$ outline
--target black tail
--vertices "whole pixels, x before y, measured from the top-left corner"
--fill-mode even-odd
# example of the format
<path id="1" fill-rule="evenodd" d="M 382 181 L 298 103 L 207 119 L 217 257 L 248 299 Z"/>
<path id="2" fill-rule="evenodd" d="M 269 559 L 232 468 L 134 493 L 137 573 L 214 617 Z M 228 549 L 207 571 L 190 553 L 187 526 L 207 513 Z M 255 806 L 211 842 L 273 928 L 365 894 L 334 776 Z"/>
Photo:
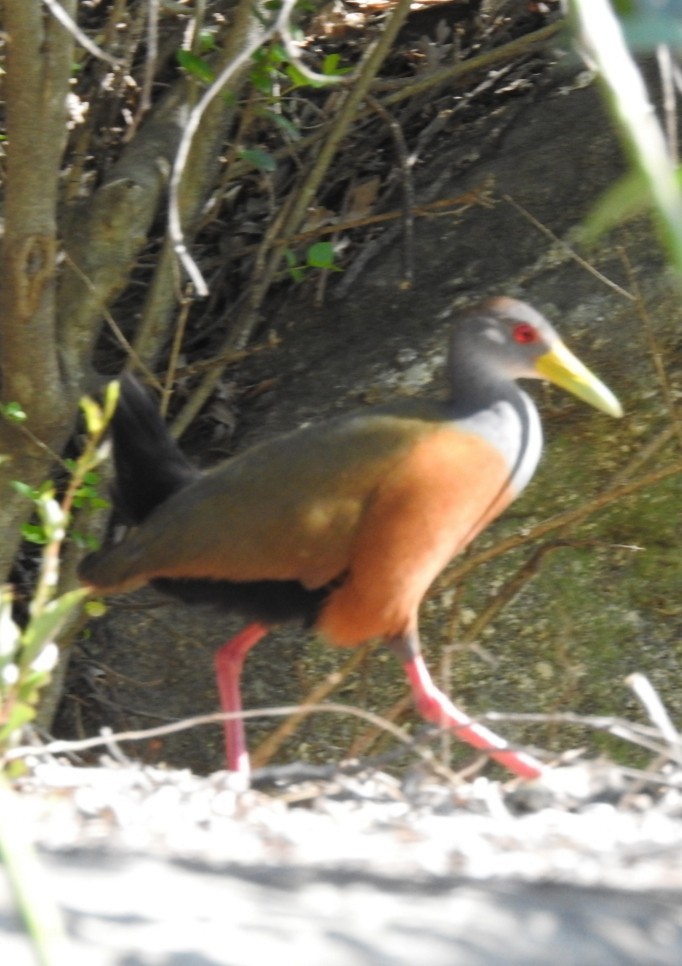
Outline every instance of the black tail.
<path id="1" fill-rule="evenodd" d="M 153 509 L 175 492 L 187 485 L 199 475 L 186 458 L 170 435 L 151 397 L 131 374 L 121 378 L 121 393 L 112 422 L 112 432 L 114 451 L 115 478 L 112 488 L 112 496 L 115 507 L 129 524 L 140 524 Z"/>

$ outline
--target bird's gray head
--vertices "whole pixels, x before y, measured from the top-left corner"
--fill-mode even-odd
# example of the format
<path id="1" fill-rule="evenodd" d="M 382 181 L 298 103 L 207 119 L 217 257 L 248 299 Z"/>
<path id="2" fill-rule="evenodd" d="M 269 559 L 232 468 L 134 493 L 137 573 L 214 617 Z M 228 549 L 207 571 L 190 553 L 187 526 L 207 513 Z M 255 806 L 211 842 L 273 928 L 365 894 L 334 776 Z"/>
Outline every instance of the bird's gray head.
<path id="1" fill-rule="evenodd" d="M 491 299 L 464 312 L 454 326 L 449 347 L 449 366 L 453 387 L 479 384 L 503 384 L 521 378 L 546 379 L 567 390 L 591 405 L 613 416 L 622 416 L 622 409 L 617 399 L 566 347 L 553 327 L 542 315 L 528 304 L 511 298 L 500 297 Z"/>

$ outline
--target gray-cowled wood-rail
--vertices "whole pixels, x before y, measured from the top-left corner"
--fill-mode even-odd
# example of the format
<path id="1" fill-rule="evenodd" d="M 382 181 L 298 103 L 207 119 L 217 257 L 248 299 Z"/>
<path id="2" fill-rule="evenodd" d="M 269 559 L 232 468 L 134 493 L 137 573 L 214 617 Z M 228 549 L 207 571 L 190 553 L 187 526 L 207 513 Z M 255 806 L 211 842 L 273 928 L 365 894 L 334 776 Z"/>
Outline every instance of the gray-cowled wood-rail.
<path id="1" fill-rule="evenodd" d="M 148 583 L 184 601 L 209 603 L 257 621 L 217 651 L 216 670 L 222 709 L 231 713 L 241 709 L 239 686 L 242 664 L 249 650 L 273 624 L 297 619 L 337 646 L 353 646 L 379 637 L 402 661 L 419 711 L 522 776 L 535 777 L 544 767 L 459 711 L 432 682 L 420 652 L 417 611 L 430 585 L 451 559 L 519 495 L 534 474 L 542 449 L 542 430 L 534 402 L 515 384 L 521 378 L 547 379 L 611 416 L 622 416 L 620 404 L 610 391 L 573 356 L 544 317 L 526 303 L 498 297 L 461 313 L 452 330 L 449 348 L 449 395 L 442 401 L 406 399 L 310 425 L 258 445 L 203 474 L 194 469 L 171 439 L 150 397 L 131 376 L 125 377 L 112 426 L 115 467 L 114 502 L 134 527 L 121 542 L 87 556 L 80 567 L 80 578 L 97 594 L 126 592 Z M 241 719 L 225 721 L 228 767 L 248 775 L 248 757 Z"/>

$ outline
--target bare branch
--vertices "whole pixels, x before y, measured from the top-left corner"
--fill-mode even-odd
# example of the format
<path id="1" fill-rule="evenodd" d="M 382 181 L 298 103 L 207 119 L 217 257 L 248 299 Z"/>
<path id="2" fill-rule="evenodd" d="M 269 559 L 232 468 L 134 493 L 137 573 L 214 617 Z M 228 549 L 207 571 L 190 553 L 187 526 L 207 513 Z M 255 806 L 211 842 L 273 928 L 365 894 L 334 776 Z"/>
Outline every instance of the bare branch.
<path id="1" fill-rule="evenodd" d="M 194 138 L 204 113 L 211 103 L 226 86 L 231 79 L 241 71 L 260 47 L 274 37 L 279 36 L 296 66 L 311 82 L 329 84 L 342 79 L 336 76 L 319 74 L 309 69 L 301 60 L 300 53 L 290 36 L 289 21 L 296 0 L 283 0 L 279 13 L 270 26 L 259 30 L 255 38 L 226 65 L 215 80 L 205 92 L 189 116 L 173 167 L 170 184 L 169 215 L 169 234 L 175 254 L 193 285 L 197 296 L 205 298 L 208 294 L 208 287 L 196 263 L 186 247 L 180 213 L 179 192 Z"/>
<path id="2" fill-rule="evenodd" d="M 115 67 L 120 66 L 122 62 L 106 52 L 96 45 L 79 27 L 62 5 L 55 0 L 41 0 L 55 18 L 71 35 L 77 42 L 93 56 L 106 62 Z"/>

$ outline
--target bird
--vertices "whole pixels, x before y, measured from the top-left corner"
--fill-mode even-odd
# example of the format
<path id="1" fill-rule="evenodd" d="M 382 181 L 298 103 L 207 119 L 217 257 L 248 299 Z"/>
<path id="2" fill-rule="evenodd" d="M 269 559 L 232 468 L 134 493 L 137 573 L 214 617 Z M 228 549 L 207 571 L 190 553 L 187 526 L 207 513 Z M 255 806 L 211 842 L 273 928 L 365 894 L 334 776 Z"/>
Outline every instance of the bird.
<path id="1" fill-rule="evenodd" d="M 274 626 L 294 620 L 340 648 L 380 639 L 402 662 L 418 712 L 526 779 L 543 775 L 546 766 L 529 753 L 519 750 L 456 707 L 433 682 L 422 655 L 418 627 L 419 607 L 431 584 L 451 560 L 522 493 L 536 470 L 543 446 L 541 422 L 535 403 L 517 384 L 517 379 L 546 379 L 614 418 L 622 416 L 622 407 L 611 391 L 574 356 L 545 317 L 526 302 L 498 296 L 460 311 L 451 328 L 447 356 L 448 389 L 443 398 L 406 397 L 310 424 L 261 442 L 202 473 L 193 466 L 170 435 L 150 395 L 130 373 L 123 376 L 112 428 L 114 463 L 113 504 L 130 526 L 122 541 L 107 544 L 82 559 L 78 575 L 91 592 L 100 595 L 126 593 L 148 584 L 188 604 L 207 604 L 251 622 L 216 652 L 215 669 L 222 710 L 231 714 L 224 723 L 228 769 L 249 777 L 249 759 L 241 713 L 240 676 L 248 651 Z"/>

